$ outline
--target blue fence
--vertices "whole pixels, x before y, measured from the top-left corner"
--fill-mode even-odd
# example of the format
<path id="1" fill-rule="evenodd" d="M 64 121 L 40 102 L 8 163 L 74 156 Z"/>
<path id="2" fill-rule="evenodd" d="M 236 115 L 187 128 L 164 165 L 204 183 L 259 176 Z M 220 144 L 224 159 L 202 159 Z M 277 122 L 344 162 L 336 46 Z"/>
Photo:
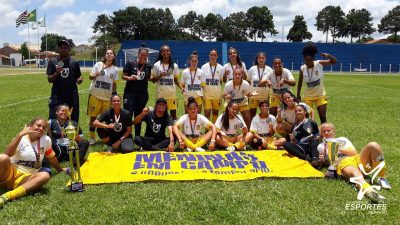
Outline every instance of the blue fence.
<path id="1" fill-rule="evenodd" d="M 125 58 L 122 49 L 138 48 L 141 43 L 145 42 L 149 48 L 159 50 L 162 45 L 166 44 L 171 47 L 173 59 L 178 64 L 179 68 L 185 68 L 187 65 L 187 58 L 195 49 L 199 54 L 199 66 L 208 61 L 208 55 L 210 50 L 214 48 L 219 52 L 219 57 L 218 61 L 222 64 L 226 63 L 227 57 L 226 49 L 233 47 L 239 50 L 242 59 L 246 64 L 248 69 L 253 63 L 256 53 L 262 51 L 267 53 L 267 64 L 271 65 L 274 57 L 280 57 L 283 61 L 286 68 L 293 70 L 298 70 L 303 63 L 302 56 L 302 50 L 306 43 L 283 43 L 271 42 L 267 43 L 253 42 L 205 42 L 183 41 L 154 41 L 132 40 L 128 40 L 123 42 L 117 56 L 117 65 L 122 67 L 125 63 Z M 324 69 L 327 70 L 348 72 L 357 69 L 375 72 L 385 72 L 400 73 L 400 44 L 336 44 L 316 43 L 319 53 L 327 52 L 333 55 L 338 59 L 338 63 L 329 68 Z M 317 59 L 322 59 L 318 54 Z"/>

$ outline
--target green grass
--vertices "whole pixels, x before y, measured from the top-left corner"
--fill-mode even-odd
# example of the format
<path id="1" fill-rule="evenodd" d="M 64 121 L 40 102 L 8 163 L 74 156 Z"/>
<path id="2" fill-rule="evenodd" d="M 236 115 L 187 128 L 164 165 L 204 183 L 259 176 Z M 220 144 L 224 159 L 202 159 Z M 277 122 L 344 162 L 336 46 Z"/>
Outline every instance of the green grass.
<path id="1" fill-rule="evenodd" d="M 341 180 L 309 179 L 280 179 L 270 178 L 236 182 L 210 181 L 168 182 L 148 182 L 86 186 L 86 191 L 82 193 L 70 193 L 64 188 L 69 176 L 62 174 L 57 175 L 37 194 L 27 196 L 9 203 L 0 212 L 0 224 L 288 224 L 399 224 L 399 189 L 400 181 L 399 174 L 400 146 L 399 141 L 400 115 L 399 111 L 400 95 L 400 77 L 383 75 L 374 76 L 364 75 L 326 75 L 325 87 L 329 97 L 328 117 L 337 127 L 339 136 L 347 136 L 359 150 L 369 141 L 377 141 L 383 146 L 388 167 L 388 177 L 394 189 L 390 191 L 381 191 L 386 198 L 386 212 L 374 215 L 369 211 L 345 211 L 346 204 L 356 201 L 356 193 L 348 183 Z M 44 74 L 26 74 L 19 76 L 0 76 L 0 89 L 3 93 L 0 97 L 0 145 L 3 149 L 21 128 L 34 116 L 38 115 L 47 118 L 48 112 L 47 104 L 51 86 Z M 80 87 L 80 123 L 84 133 L 88 133 L 88 118 L 86 114 L 89 81 L 85 72 L 85 81 Z M 91 151 L 100 151 L 105 147 L 100 144 L 90 148 Z M 178 115 L 182 115 L 183 100 L 180 96 Z M 118 85 L 119 94 L 123 92 L 124 82 Z M 154 84 L 149 87 L 149 93 L 154 93 Z M 154 100 L 151 96 L 148 105 L 154 105 Z M 27 103 L 8 105 L 24 101 Z"/>

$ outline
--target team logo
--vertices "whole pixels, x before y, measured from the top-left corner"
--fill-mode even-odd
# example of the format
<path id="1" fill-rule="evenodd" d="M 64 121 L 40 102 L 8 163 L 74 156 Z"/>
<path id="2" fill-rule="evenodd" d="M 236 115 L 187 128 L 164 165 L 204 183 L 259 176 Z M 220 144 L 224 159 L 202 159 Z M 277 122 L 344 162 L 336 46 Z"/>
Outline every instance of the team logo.
<path id="1" fill-rule="evenodd" d="M 112 74 L 110 74 L 110 79 L 113 79 L 114 77 L 114 75 Z"/>
<path id="2" fill-rule="evenodd" d="M 311 127 L 307 127 L 307 129 L 306 129 L 308 133 L 311 133 Z"/>
<path id="3" fill-rule="evenodd" d="M 69 68 L 63 68 L 63 71 L 61 73 L 61 77 L 64 78 L 68 78 L 69 76 Z"/>
<path id="4" fill-rule="evenodd" d="M 123 101 L 124 105 L 125 104 L 129 101 L 128 100 L 126 97 Z"/>
<path id="5" fill-rule="evenodd" d="M 117 132 L 121 132 L 122 130 L 122 123 L 116 123 L 118 122 L 114 123 L 114 131 Z"/>
<path id="6" fill-rule="evenodd" d="M 153 124 L 152 128 L 154 133 L 158 133 L 160 131 L 161 125 L 162 124 L 153 123 Z"/>
<path id="7" fill-rule="evenodd" d="M 145 73 L 146 72 L 142 71 L 137 75 L 137 80 L 143 80 L 145 77 Z"/>

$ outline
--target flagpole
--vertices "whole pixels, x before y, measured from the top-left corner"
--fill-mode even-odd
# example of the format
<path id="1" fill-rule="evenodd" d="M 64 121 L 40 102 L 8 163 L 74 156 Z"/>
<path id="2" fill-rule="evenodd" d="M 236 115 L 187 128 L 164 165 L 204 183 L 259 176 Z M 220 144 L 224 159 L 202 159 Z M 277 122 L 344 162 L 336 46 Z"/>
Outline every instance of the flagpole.
<path id="1" fill-rule="evenodd" d="M 46 14 L 44 14 L 44 22 L 43 20 L 45 27 L 45 37 L 46 41 L 45 39 L 46 43 L 46 60 L 48 60 L 48 56 L 47 53 L 48 55 L 47 50 L 48 52 L 47 45 L 47 31 L 46 18 Z"/>
<path id="2" fill-rule="evenodd" d="M 29 61 L 31 57 L 30 50 L 30 34 L 29 30 L 30 30 L 29 22 L 27 23 L 28 25 L 28 55 Z M 31 70 L 31 65 L 30 61 L 27 62 L 29 62 L 30 72 Z"/>
<path id="3" fill-rule="evenodd" d="M 40 62 L 41 56 L 40 52 L 41 54 L 40 48 L 41 50 L 39 43 L 40 41 L 39 36 L 40 38 L 39 28 L 40 30 L 39 26 L 40 27 L 37 23 L 37 28 L 38 42 L 38 68 L 40 68 Z"/>

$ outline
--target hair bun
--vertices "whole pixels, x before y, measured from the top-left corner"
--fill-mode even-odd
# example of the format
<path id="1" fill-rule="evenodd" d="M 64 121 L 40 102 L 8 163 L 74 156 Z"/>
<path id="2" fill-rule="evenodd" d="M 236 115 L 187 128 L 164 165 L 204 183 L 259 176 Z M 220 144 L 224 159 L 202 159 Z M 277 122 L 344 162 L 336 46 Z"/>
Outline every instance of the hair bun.
<path id="1" fill-rule="evenodd" d="M 147 47 L 146 43 L 142 43 L 141 42 L 140 47 L 145 48 Z"/>

